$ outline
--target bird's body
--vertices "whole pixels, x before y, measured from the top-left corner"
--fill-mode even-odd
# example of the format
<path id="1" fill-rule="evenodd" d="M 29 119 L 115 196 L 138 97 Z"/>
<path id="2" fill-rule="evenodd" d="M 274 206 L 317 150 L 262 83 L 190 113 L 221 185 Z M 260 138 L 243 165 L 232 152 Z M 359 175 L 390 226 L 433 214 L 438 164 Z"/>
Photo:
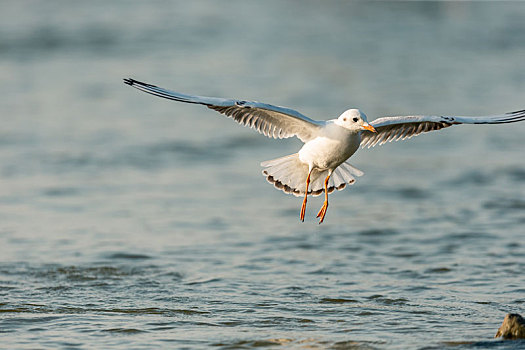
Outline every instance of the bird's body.
<path id="1" fill-rule="evenodd" d="M 358 150 L 361 138 L 359 131 L 351 131 L 332 122 L 326 124 L 324 128 L 321 130 L 320 135 L 305 143 L 299 152 L 299 159 L 304 163 L 319 169 L 334 169 L 351 156 Z"/>
<path id="2" fill-rule="evenodd" d="M 494 124 L 511 123 L 525 120 L 525 110 L 491 116 L 475 117 L 435 116 L 413 116 L 383 117 L 368 123 L 366 115 L 357 109 L 348 109 L 336 119 L 324 121 L 315 121 L 294 110 L 262 103 L 239 100 L 197 96 L 181 94 L 131 79 L 124 79 L 125 83 L 145 92 L 161 97 L 187 103 L 202 104 L 231 118 L 243 125 L 248 126 L 269 137 L 278 138 L 297 137 L 305 143 L 298 153 L 260 163 L 264 168 L 263 173 L 269 182 L 279 189 L 297 196 L 304 196 L 300 218 L 304 220 L 307 199 L 308 195 L 319 195 L 324 192 L 326 197 L 323 206 L 317 215 L 320 219 L 319 223 L 323 222 L 328 205 L 328 194 L 336 189 L 341 191 L 346 185 L 355 183 L 355 177 L 364 174 L 346 161 L 360 148 L 370 147 L 392 141 L 403 140 L 419 134 L 460 124 Z"/>

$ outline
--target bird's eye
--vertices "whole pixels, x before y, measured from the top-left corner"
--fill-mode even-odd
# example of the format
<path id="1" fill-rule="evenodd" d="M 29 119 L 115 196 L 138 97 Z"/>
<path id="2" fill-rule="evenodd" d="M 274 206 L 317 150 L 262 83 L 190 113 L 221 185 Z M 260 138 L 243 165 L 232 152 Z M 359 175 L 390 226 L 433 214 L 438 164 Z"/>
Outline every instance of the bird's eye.
<path id="1" fill-rule="evenodd" d="M 356 118 L 355 116 L 353 119 L 354 122 L 357 122 L 358 120 L 357 116 Z"/>

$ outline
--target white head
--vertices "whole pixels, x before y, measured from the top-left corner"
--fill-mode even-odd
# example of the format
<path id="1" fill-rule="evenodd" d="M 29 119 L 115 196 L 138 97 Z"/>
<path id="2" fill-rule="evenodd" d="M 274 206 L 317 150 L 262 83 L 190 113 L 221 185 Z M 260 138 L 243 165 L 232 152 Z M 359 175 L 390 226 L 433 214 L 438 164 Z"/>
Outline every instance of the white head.
<path id="1" fill-rule="evenodd" d="M 343 113 L 335 120 L 335 124 L 350 130 L 355 131 L 367 130 L 369 131 L 376 132 L 375 128 L 368 123 L 366 115 L 358 109 L 349 109 Z"/>

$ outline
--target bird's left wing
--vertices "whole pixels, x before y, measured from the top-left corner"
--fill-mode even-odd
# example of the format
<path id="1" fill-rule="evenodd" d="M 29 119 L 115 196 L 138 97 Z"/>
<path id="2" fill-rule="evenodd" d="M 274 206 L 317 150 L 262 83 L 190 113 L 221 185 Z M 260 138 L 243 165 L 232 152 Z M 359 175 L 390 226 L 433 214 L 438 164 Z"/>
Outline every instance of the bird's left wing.
<path id="1" fill-rule="evenodd" d="M 438 130 L 454 125 L 465 124 L 500 124 L 517 122 L 525 120 L 525 110 L 519 110 L 521 111 L 511 112 L 500 115 L 472 117 L 450 116 L 407 116 L 385 117 L 379 118 L 369 123 L 376 129 L 377 133 L 363 132 L 361 136 L 361 141 L 360 146 L 363 148 L 367 147 L 369 148 L 378 144 L 382 145 L 387 142 L 402 140 L 424 133 L 431 131 Z"/>
<path id="2" fill-rule="evenodd" d="M 255 129 L 260 133 L 266 136 L 276 138 L 285 138 L 296 136 L 304 142 L 315 138 L 320 128 L 324 127 L 324 122 L 316 121 L 309 118 L 294 110 L 262 103 L 240 100 L 188 95 L 175 92 L 168 90 L 132 79 L 124 79 L 125 83 L 138 89 L 157 96 L 181 102 L 196 104 L 201 104 L 233 119 L 242 125 L 251 127 Z"/>

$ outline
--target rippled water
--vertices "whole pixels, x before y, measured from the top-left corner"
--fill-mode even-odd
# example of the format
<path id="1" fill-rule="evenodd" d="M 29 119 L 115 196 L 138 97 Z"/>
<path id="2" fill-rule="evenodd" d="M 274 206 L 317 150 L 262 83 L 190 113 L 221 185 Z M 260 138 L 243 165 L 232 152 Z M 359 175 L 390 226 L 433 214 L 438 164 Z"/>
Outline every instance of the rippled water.
<path id="1" fill-rule="evenodd" d="M 318 225 L 314 217 L 323 199 L 310 199 L 305 223 L 299 223 L 300 199 L 277 192 L 261 177 L 259 162 L 295 152 L 301 146 L 298 140 L 271 141 L 202 107 L 182 105 L 148 96 L 122 84 L 122 78 L 132 77 L 190 93 L 252 99 L 292 107 L 318 120 L 334 117 L 349 107 L 359 107 L 372 119 L 384 115 L 415 113 L 476 115 L 525 109 L 525 4 L 519 3 L 246 2 L 38 1 L 4 1 L 0 3 L 0 233 L 0 348 L 330 348 L 369 349 L 444 348 L 523 348 L 524 343 L 491 340 L 507 312 L 525 313 L 525 162 L 523 142 L 525 123 L 501 126 L 462 126 L 357 153 L 352 163 L 367 174 L 349 189 L 333 194 L 325 223 Z"/>

